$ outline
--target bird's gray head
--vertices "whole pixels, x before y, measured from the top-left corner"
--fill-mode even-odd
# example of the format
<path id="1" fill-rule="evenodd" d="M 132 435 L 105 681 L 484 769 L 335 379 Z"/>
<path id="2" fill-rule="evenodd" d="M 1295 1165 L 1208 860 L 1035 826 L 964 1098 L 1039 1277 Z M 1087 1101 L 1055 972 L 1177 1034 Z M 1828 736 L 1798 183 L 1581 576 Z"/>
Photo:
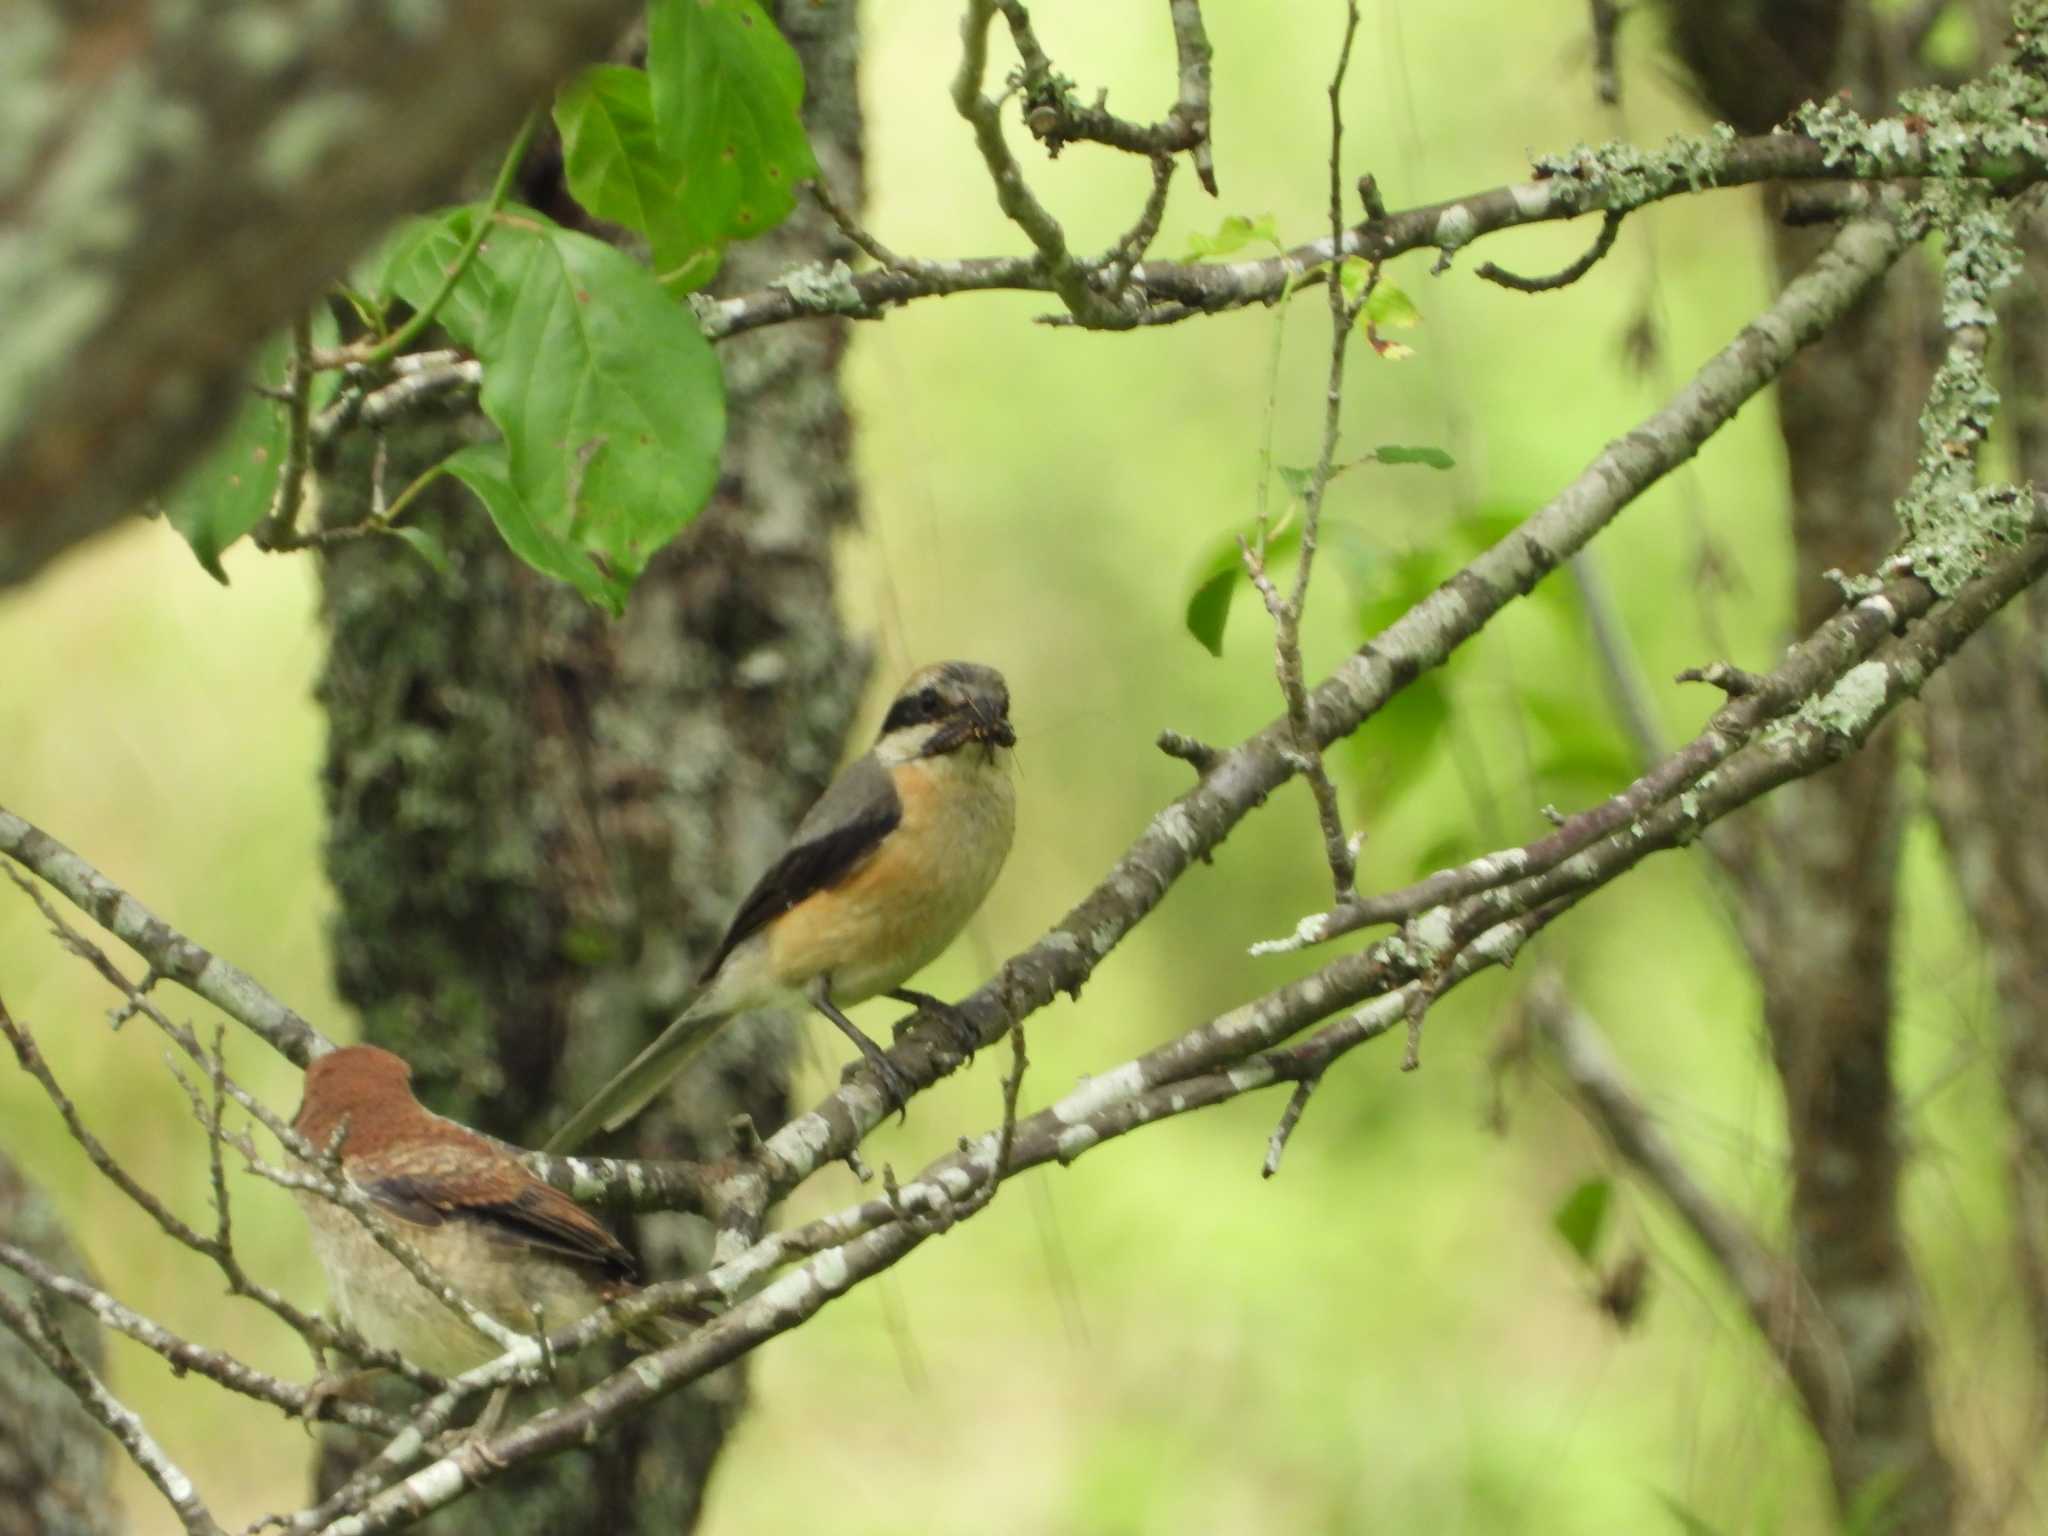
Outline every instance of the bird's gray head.
<path id="1" fill-rule="evenodd" d="M 905 757 L 942 755 L 970 743 L 981 743 L 990 750 L 1014 746 L 1016 738 L 1008 717 L 1009 695 L 1005 681 L 995 669 L 974 663 L 951 661 L 927 666 L 912 674 L 893 701 L 882 725 L 882 739 L 896 737 Z"/>

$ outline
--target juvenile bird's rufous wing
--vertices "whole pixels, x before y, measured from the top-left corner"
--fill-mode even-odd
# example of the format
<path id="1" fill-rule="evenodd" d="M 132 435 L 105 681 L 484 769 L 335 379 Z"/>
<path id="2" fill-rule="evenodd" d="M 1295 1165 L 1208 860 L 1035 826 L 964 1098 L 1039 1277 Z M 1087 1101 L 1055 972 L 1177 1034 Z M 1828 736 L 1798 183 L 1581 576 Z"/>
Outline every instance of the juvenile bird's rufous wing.
<path id="1" fill-rule="evenodd" d="M 591 1266 L 607 1278 L 630 1281 L 635 1270 L 632 1256 L 607 1228 L 568 1196 L 537 1179 L 508 1154 L 480 1140 L 470 1145 L 427 1143 L 387 1149 L 372 1155 L 346 1160 L 348 1178 L 381 1209 L 401 1222 L 432 1228 L 453 1220 L 476 1224 L 493 1240 Z"/>

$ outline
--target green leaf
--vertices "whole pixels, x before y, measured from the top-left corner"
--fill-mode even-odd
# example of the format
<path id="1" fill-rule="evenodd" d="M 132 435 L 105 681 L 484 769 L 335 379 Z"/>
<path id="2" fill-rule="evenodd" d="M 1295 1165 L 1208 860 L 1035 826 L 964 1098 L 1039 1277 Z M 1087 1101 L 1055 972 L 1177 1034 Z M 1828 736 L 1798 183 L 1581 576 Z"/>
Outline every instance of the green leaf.
<path id="1" fill-rule="evenodd" d="M 1222 656 L 1222 640 L 1237 587 L 1249 581 L 1237 541 L 1238 535 L 1235 531 L 1215 541 L 1198 564 L 1183 618 L 1188 632 L 1214 656 Z M 1300 531 L 1297 525 L 1269 533 L 1266 558 L 1270 561 L 1292 550 L 1299 543 Z M 1243 537 L 1251 543 L 1257 529 L 1244 529 Z"/>
<path id="2" fill-rule="evenodd" d="M 1448 470 L 1455 467 L 1455 460 L 1444 450 L 1426 446 L 1384 445 L 1375 449 L 1369 457 L 1384 465 L 1418 464 L 1440 470 Z"/>
<path id="3" fill-rule="evenodd" d="M 185 539 L 203 568 L 224 585 L 229 580 L 219 559 L 224 551 L 258 524 L 271 507 L 287 448 L 288 437 L 284 405 L 250 391 L 228 431 L 203 461 L 187 473 L 162 507 L 167 520 Z M 285 342 L 280 337 L 264 347 L 252 378 L 274 385 L 281 382 Z"/>
<path id="4" fill-rule="evenodd" d="M 717 273 L 724 244 L 717 231 L 699 222 L 689 196 L 692 178 L 689 163 L 664 151 L 658 144 L 649 76 L 641 69 L 599 64 L 581 72 L 558 92 L 553 115 L 563 140 L 565 174 L 572 194 L 591 214 L 643 233 L 649 240 L 657 280 L 676 293 L 697 289 Z"/>
<path id="5" fill-rule="evenodd" d="M 1360 314 L 1360 322 L 1376 328 L 1411 328 L 1420 324 L 1419 311 L 1407 293 L 1398 287 L 1383 282 L 1373 290 Z"/>
<path id="6" fill-rule="evenodd" d="M 626 593 L 613 587 L 603 571 L 581 553 L 575 544 L 536 517 L 514 483 L 504 443 L 471 444 L 447 459 L 444 470 L 462 482 L 482 501 L 509 548 L 535 568 L 569 583 L 590 601 L 616 614 L 623 611 Z"/>
<path id="7" fill-rule="evenodd" d="M 1553 1227 L 1581 1260 L 1591 1265 L 1609 1206 L 1612 1190 L 1611 1181 L 1603 1176 L 1584 1180 L 1571 1191 L 1552 1213 Z"/>
<path id="8" fill-rule="evenodd" d="M 164 516 L 185 539 L 204 569 L 224 585 L 228 580 L 220 559 L 225 550 L 255 527 L 271 510 L 288 447 L 288 424 L 284 403 L 256 392 L 256 385 L 282 390 L 290 347 L 289 333 L 279 333 L 261 347 L 249 374 L 246 396 L 234 420 L 206 458 L 189 471 L 163 503 Z M 313 312 L 312 334 L 315 346 L 332 346 L 337 333 L 333 318 L 322 305 Z M 339 381 L 332 372 L 316 375 L 311 384 L 311 408 L 316 410 L 332 397 Z"/>
<path id="9" fill-rule="evenodd" d="M 393 234 L 383 253 L 384 264 L 377 285 L 381 294 L 400 296 L 417 309 L 429 302 L 453 266 L 481 208 L 466 205 L 406 222 Z M 493 306 L 502 300 L 502 286 L 494 278 L 490 254 L 494 245 L 518 243 L 525 235 L 509 226 L 486 236 L 485 242 L 437 313 L 437 323 L 462 345 L 481 356 Z"/>
<path id="10" fill-rule="evenodd" d="M 777 225 L 793 210 L 795 184 L 818 173 L 801 121 L 804 82 L 800 60 L 755 0 L 654 0 L 649 9 L 648 72 L 657 137 L 662 151 L 687 171 L 682 202 L 696 227 L 732 239 L 757 235 Z"/>
<path id="11" fill-rule="evenodd" d="M 462 451 L 448 467 L 482 499 L 512 549 L 537 568 L 568 581 L 593 601 L 617 613 L 646 562 L 696 516 L 715 485 L 724 425 L 722 386 L 717 360 L 687 309 L 674 303 L 643 267 L 602 242 L 554 226 L 536 214 L 516 209 L 486 241 L 443 312 L 452 333 L 485 364 L 479 403 L 504 436 L 498 456 Z M 400 295 L 417 306 L 440 284 L 447 240 L 460 243 L 471 209 L 445 217 L 393 270 Z"/>
<path id="12" fill-rule="evenodd" d="M 1237 584 L 1235 575 L 1227 569 L 1204 577 L 1192 590 L 1186 605 L 1184 620 L 1188 632 L 1214 656 L 1221 658 L 1223 636 Z"/>
<path id="13" fill-rule="evenodd" d="M 1725 1536 L 1721 1530 L 1690 1509 L 1686 1504 L 1670 1494 L 1659 1491 L 1657 1496 L 1685 1536 Z"/>
<path id="14" fill-rule="evenodd" d="M 407 544 L 437 573 L 444 576 L 452 574 L 452 563 L 444 546 L 437 537 L 424 528 L 413 526 L 386 527 L 385 532 Z"/>
<path id="15" fill-rule="evenodd" d="M 1242 215 L 1229 215 L 1223 219 L 1214 235 L 1190 234 L 1186 257 L 1191 260 L 1233 254 L 1255 241 L 1262 241 L 1282 250 L 1273 215 L 1269 212 L 1255 220 Z"/>

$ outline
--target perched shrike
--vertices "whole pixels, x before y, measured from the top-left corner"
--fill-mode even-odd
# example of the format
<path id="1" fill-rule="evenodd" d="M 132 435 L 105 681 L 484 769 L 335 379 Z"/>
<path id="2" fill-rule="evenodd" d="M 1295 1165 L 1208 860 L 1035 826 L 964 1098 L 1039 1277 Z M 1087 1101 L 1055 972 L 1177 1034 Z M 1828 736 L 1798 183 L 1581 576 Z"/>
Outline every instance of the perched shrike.
<path id="1" fill-rule="evenodd" d="M 1006 683 L 995 669 L 961 661 L 926 666 L 911 676 L 890 706 L 875 748 L 841 772 L 797 827 L 790 844 L 747 895 L 701 978 L 698 992 L 678 1018 L 550 1139 L 548 1151 L 569 1151 L 599 1129 L 617 1128 L 651 1101 L 729 1016 L 762 1007 L 813 1005 L 858 1045 L 890 1092 L 900 1095 L 896 1073 L 879 1049 L 840 1009 L 883 993 L 921 1008 L 937 1001 L 901 985 L 946 949 L 987 895 L 1012 845 L 1015 812 L 1008 752 L 1015 742 Z"/>

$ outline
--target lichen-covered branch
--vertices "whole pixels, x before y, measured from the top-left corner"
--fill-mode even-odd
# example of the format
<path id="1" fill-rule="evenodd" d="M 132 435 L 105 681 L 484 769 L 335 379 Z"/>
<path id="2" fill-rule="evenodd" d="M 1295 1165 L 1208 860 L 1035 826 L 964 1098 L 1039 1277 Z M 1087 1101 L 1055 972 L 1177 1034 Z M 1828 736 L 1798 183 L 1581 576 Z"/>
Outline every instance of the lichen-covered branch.
<path id="1" fill-rule="evenodd" d="M 1333 239 L 1327 234 L 1270 258 L 1232 262 L 1146 261 L 1130 270 L 1129 285 L 1135 299 L 1175 321 L 1278 300 L 1303 277 L 1347 255 L 1382 262 L 1418 249 L 1435 249 L 1444 260 L 1488 233 L 1597 212 L 1621 214 L 1676 196 L 1779 180 L 1845 180 L 1862 174 L 1907 182 L 1941 167 L 1963 175 L 1997 173 L 2012 191 L 2048 176 L 2048 131 L 2040 131 L 2015 153 L 1967 143 L 1945 158 L 1907 137 L 1895 157 L 1869 172 L 1830 159 L 1829 148 L 1794 133 L 1743 138 L 1722 134 L 1675 140 L 1662 151 L 1610 152 L 1604 159 L 1587 149 L 1539 163 L 1539 179 L 1371 218 Z M 801 269 L 759 290 L 698 305 L 699 320 L 713 339 L 813 315 L 877 318 L 893 305 L 956 293 L 987 290 L 1058 291 L 1040 261 L 1030 256 L 917 261 L 907 268 L 866 271 Z M 1147 323 L 1143 314 L 1119 312 L 1105 322 L 1115 327 Z"/>
<path id="2" fill-rule="evenodd" d="M 1073 96 L 1072 82 L 1057 73 L 1038 39 L 1022 0 L 999 0 L 1022 61 L 1019 79 L 1025 125 L 1054 158 L 1069 142 L 1095 142 L 1157 160 L 1190 151 L 1201 184 L 1212 197 L 1217 191 L 1210 141 L 1210 66 L 1212 55 L 1198 0 L 1168 0 L 1169 19 L 1175 36 L 1180 94 L 1165 120 L 1147 125 L 1114 115 L 1102 103 L 1086 107 Z"/>
<path id="3" fill-rule="evenodd" d="M 956 108 L 970 125 L 992 181 L 1001 210 L 1032 241 L 1049 288 L 1059 296 L 1076 320 L 1091 325 L 1108 323 L 1117 311 L 1090 286 L 1088 269 L 1069 251 L 1061 224 L 1032 193 L 1005 138 L 1000 118 L 1001 101 L 983 94 L 991 23 L 998 8 L 1021 10 L 1014 0 L 969 0 L 962 24 L 963 56 L 951 90 Z"/>
<path id="4" fill-rule="evenodd" d="M 0 806 L 0 851 L 43 879 L 147 962 L 154 977 L 176 981 L 258 1035 L 289 1059 L 302 1066 L 333 1048 L 333 1043 L 241 969 L 216 956 L 162 920 L 72 850 Z"/>

